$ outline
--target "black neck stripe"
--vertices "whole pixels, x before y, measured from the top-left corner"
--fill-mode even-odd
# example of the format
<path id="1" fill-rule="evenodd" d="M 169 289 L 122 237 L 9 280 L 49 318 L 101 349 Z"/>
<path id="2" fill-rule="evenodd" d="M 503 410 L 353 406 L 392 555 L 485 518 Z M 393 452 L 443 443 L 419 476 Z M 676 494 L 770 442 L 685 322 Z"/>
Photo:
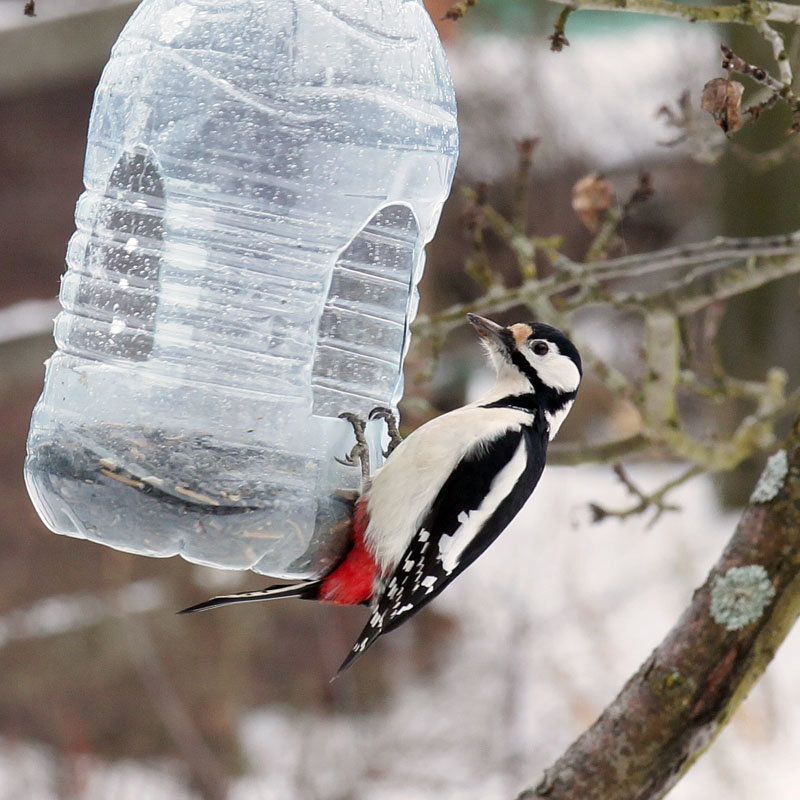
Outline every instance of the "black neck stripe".
<path id="1" fill-rule="evenodd" d="M 520 352 L 515 349 L 511 351 L 511 361 L 528 379 L 532 386 L 537 405 L 549 413 L 554 413 L 560 410 L 570 401 L 575 399 L 577 391 L 565 392 L 549 386 L 542 381 L 537 372 Z"/>
<path id="2" fill-rule="evenodd" d="M 482 405 L 481 408 L 509 408 L 534 413 L 540 409 L 551 414 L 558 412 L 575 399 L 577 392 L 560 392 L 545 389 L 541 395 L 537 393 L 525 393 L 517 395 L 508 395 L 495 401 Z"/>
<path id="3" fill-rule="evenodd" d="M 523 394 L 506 396 L 500 399 L 481 406 L 483 408 L 507 408 L 520 410 L 533 413 L 539 408 L 539 403 L 535 393 L 525 393 Z"/>

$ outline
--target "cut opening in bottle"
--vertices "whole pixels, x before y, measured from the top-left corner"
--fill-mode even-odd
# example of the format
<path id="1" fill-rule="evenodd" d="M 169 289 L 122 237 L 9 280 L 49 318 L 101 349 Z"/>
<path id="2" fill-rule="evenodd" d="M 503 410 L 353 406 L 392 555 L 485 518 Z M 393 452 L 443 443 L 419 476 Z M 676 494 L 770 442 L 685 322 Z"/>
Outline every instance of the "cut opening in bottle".
<path id="1" fill-rule="evenodd" d="M 366 415 L 374 406 L 390 403 L 400 385 L 408 319 L 415 294 L 414 277 L 422 251 L 419 225 L 411 209 L 405 204 L 393 204 L 380 209 L 342 251 L 335 262 L 329 289 L 320 321 L 312 371 L 313 413 L 317 416 L 336 416 L 344 410 Z"/>
<path id="2" fill-rule="evenodd" d="M 65 276 L 61 291 L 62 306 L 75 317 L 56 326 L 57 338 L 63 330 L 64 340 L 58 344 L 68 351 L 95 357 L 145 361 L 150 357 L 153 347 L 153 334 L 157 310 L 164 235 L 163 210 L 165 199 L 164 183 L 157 160 L 148 147 L 138 146 L 123 153 L 113 168 L 103 195 L 99 197 L 88 192 L 80 199 L 77 216 L 79 227 L 70 244 L 67 260 L 74 269 Z"/>

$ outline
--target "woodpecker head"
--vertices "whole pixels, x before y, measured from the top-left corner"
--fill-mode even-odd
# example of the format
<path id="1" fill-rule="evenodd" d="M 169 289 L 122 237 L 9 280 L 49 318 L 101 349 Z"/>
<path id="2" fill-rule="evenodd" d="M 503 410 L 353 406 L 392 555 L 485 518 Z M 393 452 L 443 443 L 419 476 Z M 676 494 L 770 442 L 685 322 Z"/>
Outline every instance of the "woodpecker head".
<path id="1" fill-rule="evenodd" d="M 507 396 L 533 392 L 541 397 L 550 396 L 554 399 L 567 394 L 573 399 L 581 380 L 582 368 L 580 356 L 575 346 L 563 333 L 549 325 L 535 322 L 519 323 L 506 327 L 474 314 L 468 314 L 469 321 L 481 337 L 497 374 L 498 385 Z"/>

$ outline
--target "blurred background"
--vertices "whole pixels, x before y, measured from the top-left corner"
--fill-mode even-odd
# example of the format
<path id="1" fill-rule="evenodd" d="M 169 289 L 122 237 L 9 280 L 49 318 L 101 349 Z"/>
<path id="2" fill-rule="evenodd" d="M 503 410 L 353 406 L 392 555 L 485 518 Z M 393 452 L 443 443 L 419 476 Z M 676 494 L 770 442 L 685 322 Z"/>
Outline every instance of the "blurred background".
<path id="1" fill-rule="evenodd" d="M 676 618 L 731 533 L 761 464 L 749 464 L 725 479 L 700 478 L 679 490 L 677 511 L 649 526 L 647 518 L 591 524 L 587 504 L 623 505 L 626 495 L 608 467 L 550 467 L 531 502 L 499 542 L 435 604 L 378 645 L 350 672 L 332 684 L 329 680 L 363 624 L 363 611 L 290 602 L 237 608 L 186 619 L 173 612 L 211 593 L 259 587 L 264 578 L 125 554 L 46 532 L 29 502 L 22 481 L 26 431 L 52 345 L 51 326 L 81 176 L 91 96 L 111 45 L 136 3 L 119 0 L 37 0 L 35 18 L 23 16 L 23 0 L 0 0 L 0 476 L 0 800 L 192 798 L 197 800 L 511 798 L 530 783 L 603 709 Z M 634 211 L 622 229 L 624 252 L 636 253 L 719 235 L 761 235 L 799 229 L 799 162 L 786 159 L 769 169 L 750 154 L 781 144 L 789 121 L 779 108 L 737 134 L 734 154 L 708 120 L 702 153 L 690 142 L 667 146 L 676 135 L 659 112 L 688 90 L 695 109 L 705 81 L 720 74 L 719 42 L 724 39 L 746 57 L 766 59 L 767 48 L 749 33 L 619 14 L 576 13 L 568 21 L 569 48 L 552 54 L 548 40 L 558 8 L 536 0 L 485 0 L 459 24 L 443 21 L 448 1 L 430 0 L 429 9 L 445 41 L 459 100 L 462 152 L 454 190 L 430 250 L 420 298 L 425 312 L 476 296 L 481 289 L 463 271 L 470 249 L 460 188 L 484 182 L 497 209 L 509 209 L 519 139 L 537 136 L 529 224 L 538 235 L 564 234 L 566 254 L 581 259 L 591 237 L 571 209 L 571 189 L 578 177 L 601 170 L 626 197 L 643 169 L 651 172 L 655 195 Z M 670 796 L 688 800 L 712 797 L 795 799 L 800 775 L 800 687 L 794 677 L 800 639 L 795 633 L 721 738 Z M 800 377 L 796 279 L 738 298 L 729 304 L 722 328 L 723 358 L 732 374 L 759 379 L 772 363 L 786 367 L 793 387 Z M 449 338 L 439 370 L 427 383 L 412 380 L 427 367 L 421 354 L 410 359 L 404 425 L 416 426 L 421 397 L 443 411 L 460 403 L 486 378 L 475 341 L 465 328 Z M 573 439 L 601 423 L 612 431 L 626 424 L 615 403 L 588 382 L 563 433 Z M 631 473 L 648 488 L 680 472 L 680 465 L 636 464 Z M 636 354 L 637 342 L 601 323 L 597 333 L 607 348 Z M 496 268 L 514 280 L 498 242 Z"/>

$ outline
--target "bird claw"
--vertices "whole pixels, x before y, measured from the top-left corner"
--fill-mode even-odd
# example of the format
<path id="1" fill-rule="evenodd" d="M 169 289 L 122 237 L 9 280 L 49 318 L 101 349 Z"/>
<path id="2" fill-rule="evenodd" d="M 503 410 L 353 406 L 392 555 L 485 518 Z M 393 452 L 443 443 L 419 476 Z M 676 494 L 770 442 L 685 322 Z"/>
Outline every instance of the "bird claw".
<path id="1" fill-rule="evenodd" d="M 398 429 L 397 419 L 393 411 L 386 407 L 379 406 L 372 409 L 368 415 L 370 420 L 381 419 L 385 421 L 390 439 L 389 445 L 383 453 L 384 457 L 388 458 L 397 446 L 403 441 Z"/>
<path id="2" fill-rule="evenodd" d="M 340 419 L 346 420 L 352 426 L 356 441 L 350 452 L 341 457 L 333 457 L 336 462 L 345 466 L 356 466 L 360 464 L 362 477 L 362 490 L 364 491 L 368 488 L 370 479 L 370 461 L 369 448 L 365 436 L 366 422 L 356 414 L 349 412 L 343 412 L 338 415 Z M 402 440 L 399 432 L 395 415 L 391 409 L 379 406 L 371 410 L 368 416 L 369 420 L 381 419 L 385 421 L 390 439 L 389 447 L 382 453 L 387 459 Z"/>
<path id="3" fill-rule="evenodd" d="M 365 438 L 365 431 L 366 423 L 356 414 L 349 412 L 343 412 L 338 415 L 340 419 L 344 419 L 351 424 L 356 439 L 356 443 L 348 454 L 341 458 L 333 457 L 337 462 L 346 466 L 356 466 L 360 463 L 362 482 L 362 492 L 368 487 L 370 478 L 370 465 L 369 448 Z"/>

